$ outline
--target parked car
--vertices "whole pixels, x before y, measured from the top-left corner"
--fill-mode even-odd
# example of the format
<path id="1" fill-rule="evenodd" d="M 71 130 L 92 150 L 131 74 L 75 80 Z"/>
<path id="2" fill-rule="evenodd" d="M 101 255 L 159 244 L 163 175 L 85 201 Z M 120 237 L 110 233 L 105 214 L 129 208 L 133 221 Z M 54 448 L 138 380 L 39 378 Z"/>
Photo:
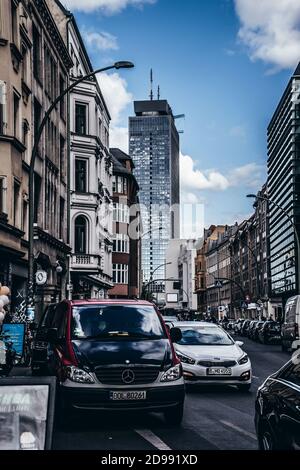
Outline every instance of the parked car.
<path id="1" fill-rule="evenodd" d="M 241 332 L 241 328 L 244 320 L 242 319 L 238 319 L 235 324 L 234 327 L 234 331 L 236 334 L 240 334 Z"/>
<path id="2" fill-rule="evenodd" d="M 241 331 L 241 335 L 243 336 L 247 336 L 247 333 L 251 320 L 247 319 L 242 323 Z"/>
<path id="3" fill-rule="evenodd" d="M 176 352 L 183 365 L 184 377 L 187 384 L 204 384 L 235 385 L 242 391 L 250 391 L 252 376 L 251 363 L 249 357 L 240 347 L 244 344 L 240 341 L 235 342 L 230 335 L 219 326 L 204 322 L 197 324 L 193 322 L 176 323 L 175 325 L 182 331 L 182 338 L 175 343 Z"/>
<path id="4" fill-rule="evenodd" d="M 153 304 L 145 301 L 131 300 L 96 300 L 90 301 L 64 301 L 47 311 L 38 328 L 37 338 L 47 344 L 47 356 L 37 361 L 37 351 L 35 351 L 32 366 L 33 371 L 40 370 L 57 376 L 59 385 L 59 403 L 63 414 L 71 409 L 92 410 L 142 410 L 163 412 L 167 422 L 179 425 L 182 419 L 185 393 L 182 366 L 174 350 L 173 341 L 180 341 L 182 334 L 178 328 L 172 328 L 168 331 L 165 323 Z"/>
<path id="5" fill-rule="evenodd" d="M 249 337 L 247 338 L 253 339 L 253 335 L 255 326 L 256 326 L 257 320 L 252 320 L 249 325 L 248 332 L 247 336 Z"/>
<path id="6" fill-rule="evenodd" d="M 269 344 L 274 343 L 279 344 L 281 341 L 281 326 L 279 322 L 274 321 L 270 320 L 265 322 L 260 330 L 258 335 L 259 337 L 259 341 L 264 344 Z"/>
<path id="7" fill-rule="evenodd" d="M 274 450 L 281 449 L 300 450 L 300 353 L 298 356 L 294 355 L 292 359 L 282 368 L 276 373 L 270 376 L 261 386 L 258 390 L 255 407 L 255 423 L 259 446 L 263 450 Z"/>
<path id="8" fill-rule="evenodd" d="M 282 348 L 284 351 L 290 349 L 295 350 L 300 347 L 300 295 L 298 295 L 288 299 L 285 308 L 284 325 L 283 323 L 281 331 L 282 343 Z"/>
<path id="9" fill-rule="evenodd" d="M 252 339 L 255 341 L 259 341 L 259 333 L 263 326 L 265 322 L 266 321 L 257 321 L 253 329 L 252 335 Z"/>

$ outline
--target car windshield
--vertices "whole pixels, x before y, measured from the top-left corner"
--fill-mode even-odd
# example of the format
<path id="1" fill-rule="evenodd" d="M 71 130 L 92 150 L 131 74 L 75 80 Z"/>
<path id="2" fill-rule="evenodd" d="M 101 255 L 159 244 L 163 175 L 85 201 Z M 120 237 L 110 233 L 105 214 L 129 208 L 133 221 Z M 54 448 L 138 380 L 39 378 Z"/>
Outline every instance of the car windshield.
<path id="1" fill-rule="evenodd" d="M 212 345 L 216 346 L 218 345 L 225 346 L 234 344 L 230 337 L 220 328 L 202 327 L 193 328 L 195 327 L 186 328 L 182 327 L 184 328 L 180 328 L 182 333 L 182 339 L 177 344 L 184 345 Z"/>
<path id="2" fill-rule="evenodd" d="M 140 339 L 158 339 L 166 337 L 158 316 L 155 310 L 152 306 L 139 305 L 86 305 L 73 307 L 72 314 L 72 339 L 93 339 L 91 338 L 104 339 L 111 338 L 116 339 L 129 339 L 133 338 Z"/>

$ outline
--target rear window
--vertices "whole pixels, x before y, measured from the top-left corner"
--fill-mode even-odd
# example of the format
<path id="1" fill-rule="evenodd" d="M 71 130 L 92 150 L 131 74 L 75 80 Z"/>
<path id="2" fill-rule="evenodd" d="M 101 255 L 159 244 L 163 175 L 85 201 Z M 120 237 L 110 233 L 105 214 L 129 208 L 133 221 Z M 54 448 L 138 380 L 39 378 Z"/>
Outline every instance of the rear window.
<path id="1" fill-rule="evenodd" d="M 296 319 L 296 313 L 297 303 L 298 297 L 295 297 L 287 301 L 287 303 L 285 309 L 285 322 L 288 323 L 295 323 Z"/>
<path id="2" fill-rule="evenodd" d="M 72 307 L 72 339 L 108 339 L 108 338 L 124 340 L 133 338 L 140 339 L 160 339 L 166 337 L 165 333 L 159 318 L 155 310 L 152 306 L 112 305 L 95 305 Z"/>

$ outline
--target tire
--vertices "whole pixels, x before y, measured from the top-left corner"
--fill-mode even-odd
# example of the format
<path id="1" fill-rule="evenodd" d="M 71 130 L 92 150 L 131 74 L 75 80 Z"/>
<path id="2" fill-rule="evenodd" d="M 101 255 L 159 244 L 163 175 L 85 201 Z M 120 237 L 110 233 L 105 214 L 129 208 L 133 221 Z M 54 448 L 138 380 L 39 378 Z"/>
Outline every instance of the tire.
<path id="1" fill-rule="evenodd" d="M 167 424 L 174 426 L 180 426 L 182 422 L 184 409 L 184 405 L 185 404 L 181 403 L 180 404 L 173 408 L 171 408 L 165 411 L 164 414 Z"/>
<path id="2" fill-rule="evenodd" d="M 279 448 L 275 438 L 269 424 L 266 422 L 262 424 L 261 424 L 260 428 L 258 432 L 258 438 L 259 450 L 268 451 L 278 450 Z"/>
<path id="3" fill-rule="evenodd" d="M 246 393 L 250 391 L 251 387 L 251 383 L 249 384 L 241 384 L 237 386 L 239 391 Z"/>

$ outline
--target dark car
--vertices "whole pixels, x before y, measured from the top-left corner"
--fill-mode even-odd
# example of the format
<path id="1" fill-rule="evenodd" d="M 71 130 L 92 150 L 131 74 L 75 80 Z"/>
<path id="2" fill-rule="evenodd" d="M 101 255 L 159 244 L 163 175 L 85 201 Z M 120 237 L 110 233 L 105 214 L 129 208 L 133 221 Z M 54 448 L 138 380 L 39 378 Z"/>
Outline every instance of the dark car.
<path id="1" fill-rule="evenodd" d="M 266 321 L 257 321 L 253 329 L 252 336 L 252 338 L 254 341 L 258 341 L 259 339 L 259 333 L 261 329 L 262 329 L 265 322 Z"/>
<path id="2" fill-rule="evenodd" d="M 283 449 L 300 450 L 300 353 L 294 354 L 293 358 L 281 369 L 276 373 L 269 377 L 258 390 L 255 407 L 255 423 L 259 446 L 263 450 L 272 450 Z"/>
<path id="3" fill-rule="evenodd" d="M 254 329 L 256 325 L 257 321 L 258 320 L 252 320 L 249 325 L 248 331 L 247 334 L 248 338 L 253 339 Z"/>
<path id="4" fill-rule="evenodd" d="M 281 342 L 281 324 L 278 322 L 270 320 L 271 321 L 266 321 L 262 327 L 259 332 L 259 341 L 264 344 L 280 344 Z"/>
<path id="5" fill-rule="evenodd" d="M 247 333 L 251 320 L 248 319 L 244 321 L 241 328 L 241 335 L 243 336 L 247 336 Z"/>
<path id="6" fill-rule="evenodd" d="M 59 400 L 62 413 L 67 409 L 96 410 L 143 410 L 163 412 L 167 421 L 172 424 L 178 424 L 182 421 L 185 391 L 182 366 L 175 352 L 172 341 L 179 341 L 182 336 L 181 331 L 177 328 L 168 329 L 154 305 L 146 301 L 128 300 L 101 300 L 83 301 L 64 301 L 46 312 L 37 330 L 32 366 L 34 372 L 39 371 L 57 376 L 59 385 Z M 41 347 L 43 354 L 38 353 Z"/>

